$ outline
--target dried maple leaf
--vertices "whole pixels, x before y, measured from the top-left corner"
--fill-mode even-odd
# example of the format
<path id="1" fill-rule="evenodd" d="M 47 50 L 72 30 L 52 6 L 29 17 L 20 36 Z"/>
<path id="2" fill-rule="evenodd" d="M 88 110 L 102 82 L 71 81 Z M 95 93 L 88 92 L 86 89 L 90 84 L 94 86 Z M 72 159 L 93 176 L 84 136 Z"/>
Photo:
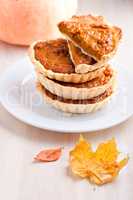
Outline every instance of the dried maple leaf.
<path id="1" fill-rule="evenodd" d="M 43 150 L 37 154 L 35 158 L 33 158 L 37 161 L 48 162 L 55 161 L 59 159 L 61 155 L 62 148 L 58 148 L 54 149 L 49 149 Z"/>
<path id="2" fill-rule="evenodd" d="M 96 151 L 92 151 L 91 144 L 86 141 L 81 135 L 79 141 L 76 145 L 75 148 L 71 151 L 70 152 L 70 166 L 72 170 L 73 173 L 83 178 L 89 178 L 90 181 L 94 183 L 99 185 L 113 181 L 113 180 L 118 174 L 121 169 L 126 165 L 128 161 L 128 157 L 124 159 L 119 162 L 117 161 L 119 153 L 116 143 L 114 139 L 110 140 L 105 143 L 101 143 L 97 148 Z"/>

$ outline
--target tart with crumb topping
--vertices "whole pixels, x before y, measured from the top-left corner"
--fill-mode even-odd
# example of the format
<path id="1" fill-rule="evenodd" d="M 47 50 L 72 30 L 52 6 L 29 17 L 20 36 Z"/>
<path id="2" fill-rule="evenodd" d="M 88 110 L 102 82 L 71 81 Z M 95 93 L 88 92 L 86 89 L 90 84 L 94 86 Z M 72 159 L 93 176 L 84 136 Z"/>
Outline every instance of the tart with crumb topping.
<path id="1" fill-rule="evenodd" d="M 41 72 L 40 74 L 39 72 L 37 76 L 38 78 L 38 80 L 47 90 L 56 95 L 62 97 L 66 99 L 89 99 L 98 96 L 103 93 L 109 88 L 113 85 L 116 80 L 116 73 L 111 67 L 107 66 L 100 77 L 98 77 L 90 81 L 88 81 L 84 83 L 71 83 L 58 81 L 49 79 L 49 78 L 42 76 Z"/>
<path id="2" fill-rule="evenodd" d="M 106 22 L 104 18 L 101 16 L 97 16 L 87 15 L 85 16 L 74 16 L 69 20 L 63 21 L 58 24 L 58 27 L 60 31 L 64 36 L 70 40 L 77 46 L 86 54 L 91 56 L 94 60 L 104 62 L 110 59 L 115 53 L 117 49 L 120 40 L 122 36 L 122 32 L 120 28 L 115 26 L 113 26 Z"/>
<path id="3" fill-rule="evenodd" d="M 45 41 L 38 41 L 31 45 L 30 51 L 30 55 L 31 59 L 35 66 L 36 71 L 44 76 L 48 77 L 48 78 L 64 82 L 80 83 L 89 81 L 101 75 L 103 72 L 105 68 L 104 66 L 100 68 L 84 74 L 77 74 L 75 71 L 75 67 L 73 63 L 70 58 L 67 40 L 59 38 L 60 39 Z"/>

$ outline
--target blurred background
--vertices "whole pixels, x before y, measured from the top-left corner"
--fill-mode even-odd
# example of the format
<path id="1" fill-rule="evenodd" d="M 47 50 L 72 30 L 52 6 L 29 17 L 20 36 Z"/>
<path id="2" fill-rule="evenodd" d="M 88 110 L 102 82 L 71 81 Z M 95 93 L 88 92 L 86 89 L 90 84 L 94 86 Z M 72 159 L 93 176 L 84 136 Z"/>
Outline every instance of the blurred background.
<path id="1" fill-rule="evenodd" d="M 29 36 L 31 35 L 37 34 L 37 39 L 47 39 L 58 36 L 56 25 L 57 21 L 63 18 L 69 17 L 77 11 L 78 14 L 87 14 L 91 13 L 99 15 L 105 15 L 108 20 L 113 23 L 122 27 L 124 34 L 123 40 L 125 40 L 124 45 L 128 46 L 129 51 L 128 53 L 128 57 L 132 56 L 131 50 L 133 42 L 132 37 L 132 17 L 133 1 L 129 0 L 94 0 L 96 1 L 88 0 L 48 0 L 50 1 L 44 0 L 40 0 L 36 1 L 30 0 L 26 1 L 26 0 L 17 1 L 7 0 L 0 0 L 1 9 L 0 14 L 0 38 L 8 42 L 15 43 L 19 43 L 19 37 L 20 39 L 20 44 L 24 42 L 25 43 L 31 43 L 31 41 L 35 39 Z M 7 67 L 19 59 L 27 55 L 27 47 L 11 45 L 1 41 L 0 44 L 0 69 L 4 70 L 6 65 Z M 28 24 L 29 32 L 26 27 Z M 40 1 L 40 7 L 37 5 Z M 29 41 L 26 41 L 25 38 L 28 38 Z M 29 14 L 28 10 L 32 10 Z M 25 18 L 25 20 L 21 20 L 21 18 Z M 39 38 L 39 33 L 42 36 Z M 13 22 L 16 21 L 17 25 Z M 33 17 L 30 19 L 31 15 Z M 24 8 L 25 14 L 23 11 Z M 119 57 L 119 54 L 116 56 Z M 37 24 L 37 26 L 34 25 Z"/>

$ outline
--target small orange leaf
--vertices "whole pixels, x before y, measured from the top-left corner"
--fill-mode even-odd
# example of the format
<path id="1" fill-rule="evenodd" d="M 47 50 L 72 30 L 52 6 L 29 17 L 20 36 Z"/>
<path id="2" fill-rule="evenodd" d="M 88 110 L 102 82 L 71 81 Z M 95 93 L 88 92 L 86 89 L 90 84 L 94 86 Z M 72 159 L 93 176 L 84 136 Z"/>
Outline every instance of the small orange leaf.
<path id="1" fill-rule="evenodd" d="M 62 150 L 62 148 L 56 148 L 54 149 L 49 149 L 43 150 L 37 154 L 35 158 L 33 158 L 37 161 L 44 162 L 50 162 L 58 160 L 60 158 Z"/>

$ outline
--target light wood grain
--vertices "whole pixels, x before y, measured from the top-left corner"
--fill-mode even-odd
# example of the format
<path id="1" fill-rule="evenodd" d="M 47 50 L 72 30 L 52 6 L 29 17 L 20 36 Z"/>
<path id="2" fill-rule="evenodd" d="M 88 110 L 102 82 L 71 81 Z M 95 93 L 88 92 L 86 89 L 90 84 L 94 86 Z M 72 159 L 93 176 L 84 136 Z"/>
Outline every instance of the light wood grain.
<path id="1" fill-rule="evenodd" d="M 94 145 L 109 138 L 115 137 L 122 151 L 130 153 L 130 160 L 127 168 L 123 170 L 121 174 L 116 181 L 111 184 L 106 185 L 102 187 L 95 187 L 84 180 L 80 180 L 76 178 L 72 177 L 68 169 L 68 152 L 78 138 L 80 134 L 61 134 L 35 128 L 19 121 L 14 118 L 0 105 L 0 200 L 46 200 L 44 199 L 52 200 L 86 200 L 88 199 L 93 200 L 97 199 L 102 200 L 133 200 L 133 191 L 132 187 L 133 183 L 133 158 L 132 160 L 133 152 L 133 118 L 131 118 L 126 122 L 113 128 L 103 131 L 92 133 L 88 133 L 84 134 Z M 125 52 L 125 58 L 121 58 L 123 60 L 132 58 L 131 46 L 133 45 L 133 30 L 132 26 L 133 16 L 133 1 L 123 0 L 97 0 L 93 1 L 89 0 L 80 0 L 80 13 L 87 13 L 92 12 L 99 14 L 106 15 L 108 19 L 123 27 L 126 36 L 124 41 L 129 45 L 129 52 Z M 11 68 L 13 63 L 27 54 L 27 49 L 8 45 L 1 42 L 0 45 L 0 70 L 1 74 L 9 65 Z M 33 156 L 41 149 L 48 147 L 54 147 L 57 146 L 64 146 L 63 155 L 61 159 L 54 163 L 40 164 L 33 163 Z M 118 65 L 120 61 L 120 56 L 118 54 Z M 124 66 L 128 68 L 133 66 Z"/>

